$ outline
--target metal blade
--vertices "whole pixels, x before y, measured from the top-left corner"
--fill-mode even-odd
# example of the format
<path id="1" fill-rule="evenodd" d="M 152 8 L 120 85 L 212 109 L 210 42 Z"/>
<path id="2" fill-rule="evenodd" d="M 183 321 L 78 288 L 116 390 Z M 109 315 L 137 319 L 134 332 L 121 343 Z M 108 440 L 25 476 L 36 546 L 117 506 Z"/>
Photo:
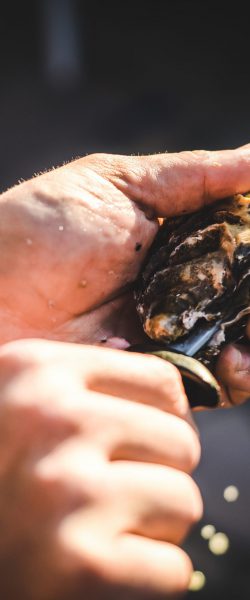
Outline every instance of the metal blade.
<path id="1" fill-rule="evenodd" d="M 182 341 L 179 341 L 168 344 L 166 344 L 167 349 L 176 352 L 192 357 L 208 342 L 219 329 L 223 319 L 220 319 L 215 322 L 204 322 L 203 324 L 199 324 L 199 326 L 196 331 L 188 335 L 188 337 Z"/>

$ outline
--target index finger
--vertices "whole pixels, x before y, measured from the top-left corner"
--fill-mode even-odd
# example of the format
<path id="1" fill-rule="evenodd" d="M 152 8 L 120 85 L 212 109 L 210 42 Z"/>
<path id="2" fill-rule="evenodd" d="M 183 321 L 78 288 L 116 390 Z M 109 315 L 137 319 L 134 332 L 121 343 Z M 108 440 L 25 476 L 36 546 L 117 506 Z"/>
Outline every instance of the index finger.
<path id="1" fill-rule="evenodd" d="M 90 162 L 89 166 L 110 180 L 121 190 L 134 200 L 153 210 L 157 216 L 170 216 L 198 210 L 217 199 L 224 198 L 236 193 L 244 193 L 250 190 L 250 144 L 234 149 L 211 151 L 201 150 L 141 156 L 99 155 L 96 164 L 93 156 L 85 159 Z"/>
<path id="2" fill-rule="evenodd" d="M 88 352 L 89 360 L 86 382 L 87 388 L 93 391 L 119 397 L 143 404 L 148 404 L 176 415 L 189 421 L 192 421 L 189 406 L 179 371 L 171 364 L 155 356 L 136 353 L 131 354 L 123 351 L 109 348 L 101 349 L 90 346 L 85 346 Z M 79 365 L 80 369 L 85 375 L 85 368 L 81 360 L 80 351 L 79 354 Z"/>

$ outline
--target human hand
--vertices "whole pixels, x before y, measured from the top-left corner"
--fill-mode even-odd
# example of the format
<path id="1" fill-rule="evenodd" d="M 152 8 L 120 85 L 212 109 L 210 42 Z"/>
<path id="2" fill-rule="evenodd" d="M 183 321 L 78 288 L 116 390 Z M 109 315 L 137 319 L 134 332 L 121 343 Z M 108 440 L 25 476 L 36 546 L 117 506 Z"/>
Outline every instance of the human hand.
<path id="1" fill-rule="evenodd" d="M 216 368 L 216 373 L 221 384 L 222 388 L 222 404 L 229 406 L 242 403 L 249 399 L 250 399 L 250 352 L 246 345 L 236 344 L 238 345 L 229 345 L 225 347 L 219 356 Z M 250 340 L 250 321 L 249 319 L 246 331 L 246 335 Z"/>
<path id="2" fill-rule="evenodd" d="M 22 337 L 41 337 L 94 344 L 103 343 L 124 348 L 130 343 L 140 342 L 141 330 L 137 322 L 132 298 L 129 290 L 158 229 L 157 216 L 165 216 L 195 210 L 214 200 L 236 192 L 246 192 L 250 187 L 250 145 L 238 149 L 216 152 L 200 151 L 138 157 L 107 155 L 91 155 L 44 174 L 9 190 L 1 196 L 0 243 L 0 342 Z"/>
<path id="3" fill-rule="evenodd" d="M 139 600 L 167 598 L 187 589 L 192 565 L 186 554 L 177 546 L 192 524 L 200 518 L 202 507 L 199 491 L 188 473 L 196 466 L 199 459 L 199 441 L 191 423 L 191 418 L 178 371 L 171 365 L 151 356 L 134 355 L 116 350 L 37 340 L 22 340 L 3 345 L 0 350 L 0 381 L 1 391 L 0 414 L 0 517 L 1 525 L 0 548 L 0 576 L 1 594 L 4 600 L 67 600 L 87 598 L 94 600 Z"/>

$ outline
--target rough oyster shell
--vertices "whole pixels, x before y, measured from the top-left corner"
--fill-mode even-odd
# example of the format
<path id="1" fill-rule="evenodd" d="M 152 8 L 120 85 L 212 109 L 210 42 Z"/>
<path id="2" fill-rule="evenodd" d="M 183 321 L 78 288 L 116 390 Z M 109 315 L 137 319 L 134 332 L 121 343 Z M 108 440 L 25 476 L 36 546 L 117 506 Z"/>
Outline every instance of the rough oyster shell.
<path id="1" fill-rule="evenodd" d="M 147 335 L 152 339 L 169 343 L 184 338 L 205 320 L 213 322 L 222 318 L 220 329 L 196 357 L 209 366 L 225 342 L 238 341 L 243 337 L 246 318 L 250 311 L 250 194 L 246 195 L 237 194 L 233 197 L 226 199 L 195 213 L 165 220 L 159 231 L 140 276 L 135 294 L 137 303 L 137 309 Z"/>

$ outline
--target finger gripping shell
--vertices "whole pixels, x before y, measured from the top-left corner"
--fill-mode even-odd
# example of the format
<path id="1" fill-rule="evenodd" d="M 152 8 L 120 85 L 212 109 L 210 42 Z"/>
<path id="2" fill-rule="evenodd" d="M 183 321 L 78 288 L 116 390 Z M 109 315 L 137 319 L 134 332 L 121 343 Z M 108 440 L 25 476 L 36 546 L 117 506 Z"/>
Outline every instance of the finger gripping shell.
<path id="1" fill-rule="evenodd" d="M 239 341 L 244 335 L 244 328 L 247 316 L 250 312 L 250 195 L 237 194 L 192 214 L 165 219 L 152 246 L 137 283 L 135 294 L 138 312 L 146 334 L 154 340 L 170 343 L 186 337 L 204 321 L 212 322 L 221 319 L 221 324 L 218 331 L 202 350 L 197 354 L 197 358 L 207 365 L 212 365 L 216 356 L 224 344 L 229 341 Z"/>

